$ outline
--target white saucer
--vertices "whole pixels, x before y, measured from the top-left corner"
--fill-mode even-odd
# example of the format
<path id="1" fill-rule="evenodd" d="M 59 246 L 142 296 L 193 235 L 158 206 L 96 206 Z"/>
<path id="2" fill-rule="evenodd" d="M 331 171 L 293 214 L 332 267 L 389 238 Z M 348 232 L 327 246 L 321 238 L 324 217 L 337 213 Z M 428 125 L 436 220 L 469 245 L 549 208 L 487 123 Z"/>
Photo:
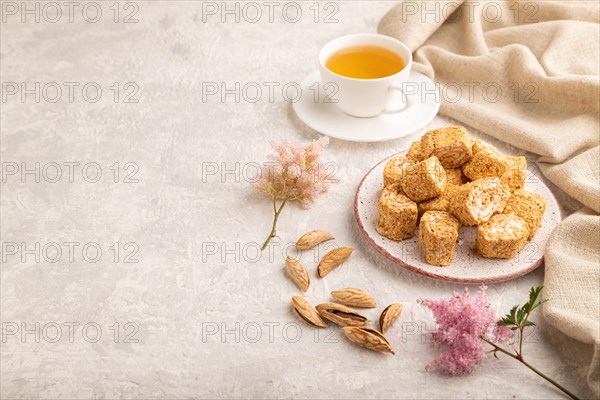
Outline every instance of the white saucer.
<path id="1" fill-rule="evenodd" d="M 423 127 L 435 117 L 439 109 L 440 103 L 440 97 L 434 82 L 419 72 L 411 71 L 409 80 L 419 92 L 413 96 L 414 102 L 406 111 L 393 114 L 383 114 L 379 116 L 370 118 L 359 118 L 350 116 L 340 111 L 335 103 L 325 101 L 326 96 L 332 94 L 320 85 L 320 72 L 314 71 L 301 83 L 302 95 L 297 102 L 293 103 L 293 108 L 300 119 L 311 128 L 330 137 L 357 142 L 375 142 L 391 140 L 407 136 Z M 315 102 L 315 93 L 319 93 L 319 101 Z M 319 86 L 314 86 L 316 82 Z"/>

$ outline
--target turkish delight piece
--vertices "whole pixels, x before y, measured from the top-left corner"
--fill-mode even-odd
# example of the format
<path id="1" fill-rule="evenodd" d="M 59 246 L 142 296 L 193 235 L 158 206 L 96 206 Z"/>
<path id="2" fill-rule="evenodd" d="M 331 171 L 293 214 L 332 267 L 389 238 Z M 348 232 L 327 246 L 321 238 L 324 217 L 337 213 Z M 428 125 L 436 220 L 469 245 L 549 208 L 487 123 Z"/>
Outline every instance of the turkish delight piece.
<path id="1" fill-rule="evenodd" d="M 542 224 L 542 220 L 546 209 L 547 203 L 543 196 L 520 189 L 513 192 L 504 209 L 503 214 L 514 214 L 522 219 L 526 222 L 529 229 L 529 235 L 528 239 L 532 240 L 539 228 Z"/>
<path id="2" fill-rule="evenodd" d="M 421 140 L 421 148 L 423 153 L 428 153 L 438 158 L 444 168 L 456 168 L 460 167 L 471 159 L 472 155 L 472 149 L 473 141 L 469 136 L 465 128 L 461 126 L 450 127 L 433 130 L 426 133 Z"/>
<path id="3" fill-rule="evenodd" d="M 398 241 L 412 237 L 416 228 L 417 218 L 418 213 L 417 204 L 408 198 L 403 192 L 400 184 L 393 184 L 384 188 L 380 196 L 379 213 L 376 228 L 381 235 L 393 240 Z"/>
<path id="4" fill-rule="evenodd" d="M 506 157 L 493 147 L 477 140 L 475 145 L 473 145 L 474 151 L 471 160 L 462 166 L 462 170 L 466 177 L 472 180 L 475 180 L 488 177 L 496 177 L 500 178 L 508 169 L 509 164 L 506 159 Z"/>
<path id="5" fill-rule="evenodd" d="M 422 218 L 419 227 L 419 242 L 424 252 L 427 263 L 432 265 L 445 266 L 450 265 L 454 257 L 456 243 L 460 226 L 459 221 L 449 213 L 442 211 L 426 211 Z"/>
<path id="6" fill-rule="evenodd" d="M 510 195 L 510 191 L 502 185 L 499 178 L 483 178 L 465 184 L 457 188 L 456 192 L 452 197 L 450 203 L 449 210 L 459 221 L 462 225 L 477 225 L 490 219 L 493 214 L 502 212 Z"/>
<path id="7" fill-rule="evenodd" d="M 529 228 L 524 220 L 513 214 L 508 215 L 502 214 L 497 214 L 477 227 L 476 250 L 483 256 L 487 258 L 499 258 L 506 259 L 514 257 L 526 245 L 529 234 Z"/>
<path id="8" fill-rule="evenodd" d="M 407 152 L 406 156 L 410 161 L 414 163 L 422 161 L 426 159 L 431 155 L 431 151 L 427 154 L 421 145 L 421 140 L 418 141 L 414 141 L 409 148 Z"/>
<path id="9" fill-rule="evenodd" d="M 446 172 L 437 158 L 433 156 L 423 161 L 407 166 L 404 171 L 402 178 L 402 187 L 407 196 L 412 200 L 416 202 L 424 201 L 438 196 L 443 193 L 446 185 Z"/>
<path id="10" fill-rule="evenodd" d="M 409 160 L 403 156 L 395 156 L 389 160 L 386 164 L 384 168 L 383 176 L 384 182 L 384 187 L 396 183 L 401 183 L 404 168 L 409 165 Z"/>
<path id="11" fill-rule="evenodd" d="M 501 182 L 512 192 L 518 189 L 522 189 L 525 185 L 527 167 L 527 163 L 525 157 L 521 156 L 506 156 L 505 160 L 507 163 L 507 169 L 505 173 L 501 176 Z"/>

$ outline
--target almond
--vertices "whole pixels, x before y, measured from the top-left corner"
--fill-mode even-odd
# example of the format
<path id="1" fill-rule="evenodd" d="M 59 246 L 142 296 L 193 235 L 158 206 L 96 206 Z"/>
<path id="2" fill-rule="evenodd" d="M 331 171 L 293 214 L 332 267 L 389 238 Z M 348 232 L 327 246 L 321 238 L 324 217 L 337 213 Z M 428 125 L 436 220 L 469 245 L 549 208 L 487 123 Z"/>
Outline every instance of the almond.
<path id="1" fill-rule="evenodd" d="M 322 230 L 313 230 L 303 235 L 298 239 L 296 243 L 296 247 L 300 250 L 306 250 L 310 249 L 323 242 L 329 240 L 334 239 L 334 236 L 330 233 L 326 231 Z"/>
<path id="2" fill-rule="evenodd" d="M 359 307 L 366 308 L 373 308 L 377 307 L 377 303 L 375 299 L 370 294 L 363 290 L 355 288 L 346 288 L 331 292 L 333 299 L 342 304 L 349 306 Z"/>
<path id="3" fill-rule="evenodd" d="M 324 303 L 316 306 L 316 309 L 321 316 L 340 326 L 362 326 L 369 322 L 368 317 L 353 309 L 337 303 Z"/>
<path id="4" fill-rule="evenodd" d="M 308 301 L 304 297 L 298 296 L 293 296 L 291 304 L 294 309 L 299 315 L 303 319 L 310 324 L 319 327 L 326 328 L 327 325 Z"/>
<path id="5" fill-rule="evenodd" d="M 403 305 L 396 303 L 390 305 L 385 308 L 381 315 L 379 319 L 379 324 L 381 333 L 385 334 L 391 326 L 398 318 L 400 316 L 403 309 Z"/>
<path id="6" fill-rule="evenodd" d="M 353 251 L 353 249 L 348 247 L 342 247 L 333 250 L 327 253 L 321 260 L 318 266 L 318 274 L 321 278 L 325 276 L 349 258 Z"/>
<path id="7" fill-rule="evenodd" d="M 343 332 L 349 340 L 361 346 L 371 350 L 395 354 L 393 349 L 388 341 L 383 334 L 371 328 L 352 326 L 342 327 Z"/>
<path id="8" fill-rule="evenodd" d="M 305 267 L 296 259 L 291 257 L 292 256 L 287 256 L 285 264 L 286 271 L 290 277 L 302 292 L 306 292 L 308 290 L 310 283 L 310 279 L 309 274 Z"/>

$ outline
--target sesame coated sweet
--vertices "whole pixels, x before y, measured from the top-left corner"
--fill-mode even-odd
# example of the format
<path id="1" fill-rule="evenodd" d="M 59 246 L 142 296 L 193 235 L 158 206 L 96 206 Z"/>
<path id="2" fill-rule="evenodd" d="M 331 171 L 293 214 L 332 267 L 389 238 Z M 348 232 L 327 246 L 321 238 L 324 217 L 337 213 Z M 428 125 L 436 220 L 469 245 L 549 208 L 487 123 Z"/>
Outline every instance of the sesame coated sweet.
<path id="1" fill-rule="evenodd" d="M 501 258 L 506 259 L 511 258 L 524 248 L 527 242 L 529 231 L 527 224 L 524 220 L 513 214 L 508 215 L 502 214 L 497 214 L 484 223 L 480 224 L 477 228 L 476 250 L 483 256 L 489 258 Z"/>
<path id="2" fill-rule="evenodd" d="M 511 193 L 501 183 L 499 178 L 482 178 L 458 187 L 456 193 L 451 199 L 449 209 L 452 214 L 464 225 L 477 225 L 490 219 L 493 214 L 502 212 Z"/>
<path id="3" fill-rule="evenodd" d="M 505 156 L 491 146 L 482 146 L 479 148 L 475 145 L 478 151 L 474 152 L 471 160 L 462 166 L 462 171 L 469 179 L 474 180 L 490 177 L 496 177 L 500 178 L 508 169 L 508 163 Z"/>
<path id="4" fill-rule="evenodd" d="M 403 192 L 400 184 L 393 184 L 384 188 L 380 196 L 379 213 L 376 228 L 381 235 L 393 240 L 398 241 L 412 237 L 416 228 L 418 211 L 417 204 L 408 198 Z"/>
<path id="5" fill-rule="evenodd" d="M 401 183 L 402 176 L 403 172 L 405 166 L 408 166 L 409 161 L 406 157 L 402 156 L 395 156 L 389 160 L 386 164 L 384 168 L 383 176 L 384 182 L 384 187 L 388 186 L 395 183 Z"/>
<path id="6" fill-rule="evenodd" d="M 427 154 L 426 155 L 421 146 L 421 142 L 420 140 L 418 141 L 414 141 L 408 149 L 406 157 L 411 161 L 415 163 L 418 162 L 422 161 L 429 157 L 431 153 Z"/>
<path id="7" fill-rule="evenodd" d="M 415 202 L 419 202 L 434 198 L 443 193 L 446 185 L 446 173 L 438 159 L 433 156 L 423 161 L 407 166 L 404 171 L 402 178 L 402 187 L 407 196 Z"/>
<path id="8" fill-rule="evenodd" d="M 528 239 L 532 240 L 541 224 L 546 208 L 547 204 L 546 200 L 539 194 L 528 192 L 519 188 L 512 195 L 503 211 L 504 214 L 514 214 L 522 219 L 526 222 L 529 229 L 529 235 Z"/>
<path id="9" fill-rule="evenodd" d="M 487 149 L 499 152 L 494 146 L 481 140 L 482 139 L 473 139 L 472 150 L 473 154 L 475 154 L 483 150 Z"/>
<path id="10" fill-rule="evenodd" d="M 506 156 L 505 160 L 507 163 L 507 169 L 505 173 L 501 176 L 501 180 L 502 184 L 506 187 L 512 192 L 518 189 L 522 189 L 525 185 L 527 167 L 527 163 L 525 157 L 521 156 Z"/>
<path id="11" fill-rule="evenodd" d="M 448 213 L 443 211 L 427 211 L 423 216 L 419 228 L 419 242 L 423 250 L 427 263 L 440 266 L 446 266 L 451 264 L 453 260 L 458 233 L 460 226 L 458 220 Z"/>
<path id="12" fill-rule="evenodd" d="M 469 137 L 465 128 L 461 126 L 455 126 L 428 131 L 421 140 L 421 148 L 423 153 L 436 156 L 445 168 L 456 168 L 460 167 L 471 159 L 472 153 L 472 141 Z"/>

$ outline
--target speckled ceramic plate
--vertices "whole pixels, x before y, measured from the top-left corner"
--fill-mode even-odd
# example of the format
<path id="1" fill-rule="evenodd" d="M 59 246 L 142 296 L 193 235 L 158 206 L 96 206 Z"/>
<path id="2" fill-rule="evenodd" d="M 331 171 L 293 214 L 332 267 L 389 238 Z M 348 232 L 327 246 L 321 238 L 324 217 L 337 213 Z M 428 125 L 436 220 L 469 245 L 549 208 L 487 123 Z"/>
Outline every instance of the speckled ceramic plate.
<path id="1" fill-rule="evenodd" d="M 369 244 L 391 261 L 408 270 L 439 280 L 463 283 L 492 283 L 514 279 L 532 271 L 542 264 L 545 246 L 551 232 L 561 220 L 560 210 L 556 200 L 547 186 L 534 174 L 528 171 L 527 174 L 525 190 L 542 195 L 547 201 L 547 207 L 541 227 L 531 241 L 513 259 L 488 259 L 481 256 L 473 250 L 476 237 L 476 227 L 461 227 L 456 248 L 454 261 L 450 266 L 440 267 L 427 264 L 418 242 L 417 234 L 411 238 L 400 242 L 396 242 L 382 236 L 375 229 L 378 213 L 379 196 L 383 185 L 383 168 L 390 157 L 376 164 L 365 176 L 358 187 L 355 197 L 354 211 L 358 226 Z"/>

